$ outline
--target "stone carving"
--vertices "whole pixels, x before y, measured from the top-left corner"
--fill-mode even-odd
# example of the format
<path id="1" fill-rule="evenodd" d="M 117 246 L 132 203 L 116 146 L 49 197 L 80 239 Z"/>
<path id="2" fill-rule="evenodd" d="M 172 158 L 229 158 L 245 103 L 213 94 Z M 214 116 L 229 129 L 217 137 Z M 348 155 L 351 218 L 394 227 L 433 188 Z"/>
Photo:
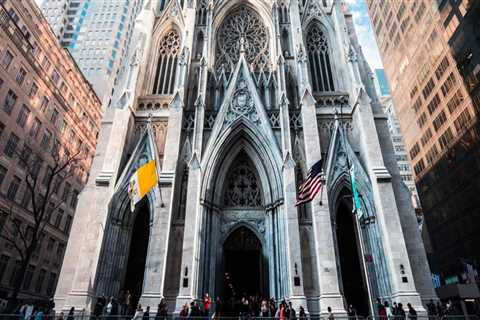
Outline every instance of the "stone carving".
<path id="1" fill-rule="evenodd" d="M 260 124 L 260 119 L 255 109 L 253 98 L 248 88 L 247 83 L 242 73 L 240 73 L 236 88 L 233 94 L 232 99 L 225 118 L 225 122 L 228 126 L 239 117 L 246 117 L 251 121 L 256 124 Z"/>
<path id="2" fill-rule="evenodd" d="M 259 16 L 250 9 L 246 7 L 242 7 L 228 15 L 222 23 L 218 31 L 216 47 L 216 66 L 218 71 L 222 66 L 227 70 L 233 70 L 239 59 L 241 46 L 243 48 L 246 60 L 255 70 L 263 69 L 267 66 L 269 58 L 269 38 L 267 29 Z"/>
<path id="3" fill-rule="evenodd" d="M 224 196 L 224 204 L 228 207 L 259 207 L 262 205 L 261 190 L 255 174 L 248 163 L 244 161 L 240 161 L 230 172 L 227 178 L 227 184 Z"/>
<path id="4" fill-rule="evenodd" d="M 177 55 L 180 50 L 180 36 L 176 30 L 171 30 L 166 34 L 164 35 L 160 43 L 160 46 L 159 51 L 160 55 L 168 55 L 173 56 Z"/>

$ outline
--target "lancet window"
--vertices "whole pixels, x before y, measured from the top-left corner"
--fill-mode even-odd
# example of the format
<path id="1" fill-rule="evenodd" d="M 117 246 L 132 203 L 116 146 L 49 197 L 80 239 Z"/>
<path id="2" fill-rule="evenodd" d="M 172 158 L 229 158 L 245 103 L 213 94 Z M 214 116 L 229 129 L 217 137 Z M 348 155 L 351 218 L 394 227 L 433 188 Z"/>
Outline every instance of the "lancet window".
<path id="1" fill-rule="evenodd" d="M 208 7 L 207 0 L 200 0 L 197 5 L 196 20 L 196 24 L 200 26 L 202 26 L 206 25 L 207 21 L 207 17 L 208 11 L 207 12 Z"/>
<path id="2" fill-rule="evenodd" d="M 216 42 L 216 66 L 218 70 L 223 67 L 227 72 L 232 70 L 238 61 L 240 52 L 241 45 L 244 49 L 247 62 L 251 65 L 253 70 L 265 69 L 268 63 L 269 57 L 269 40 L 268 31 L 261 19 L 254 11 L 247 7 L 243 6 L 228 15 L 222 23 L 218 30 Z"/>
<path id="3" fill-rule="evenodd" d="M 314 93 L 334 91 L 334 82 L 329 52 L 329 48 L 327 36 L 320 26 L 316 23 L 313 23 L 308 29 L 306 37 L 306 42 L 310 72 L 313 90 Z"/>
<path id="4" fill-rule="evenodd" d="M 152 94 L 173 94 L 174 85 L 177 63 L 178 54 L 180 50 L 180 36 L 176 30 L 170 30 L 161 39 L 159 47 L 158 58 L 155 75 Z"/>

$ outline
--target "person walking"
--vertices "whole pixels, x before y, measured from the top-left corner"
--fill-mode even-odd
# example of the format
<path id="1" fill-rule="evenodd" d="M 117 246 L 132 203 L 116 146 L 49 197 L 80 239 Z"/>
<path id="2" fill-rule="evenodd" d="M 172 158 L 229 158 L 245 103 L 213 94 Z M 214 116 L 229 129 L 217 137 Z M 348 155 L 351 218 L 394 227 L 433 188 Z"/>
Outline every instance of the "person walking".
<path id="1" fill-rule="evenodd" d="M 143 320 L 143 310 L 141 306 L 141 304 L 138 304 L 137 308 L 133 317 L 132 320 Z"/>
<path id="2" fill-rule="evenodd" d="M 125 298 L 125 302 L 127 311 L 126 311 L 128 315 L 132 315 L 133 313 L 133 298 L 129 290 L 127 290 L 126 293 Z"/>
<path id="3" fill-rule="evenodd" d="M 67 316 L 67 320 L 74 320 L 75 316 L 74 317 L 75 312 L 75 308 L 73 307 L 71 307 Z"/>
<path id="4" fill-rule="evenodd" d="M 296 312 L 292 305 L 292 303 L 293 302 L 289 301 L 289 315 L 288 319 L 291 320 L 296 320 Z"/>
<path id="5" fill-rule="evenodd" d="M 409 320 L 417 320 L 417 313 L 416 311 L 410 303 L 407 303 L 408 312 L 408 316 Z"/>
<path id="6" fill-rule="evenodd" d="M 155 317 L 155 320 L 166 320 L 166 319 L 168 315 L 168 306 L 164 299 L 162 298 L 157 308 L 157 313 Z"/>
<path id="7" fill-rule="evenodd" d="M 188 315 L 189 311 L 188 305 L 186 302 L 182 307 L 182 308 L 179 314 L 180 318 L 183 319 L 187 318 L 189 314 Z"/>

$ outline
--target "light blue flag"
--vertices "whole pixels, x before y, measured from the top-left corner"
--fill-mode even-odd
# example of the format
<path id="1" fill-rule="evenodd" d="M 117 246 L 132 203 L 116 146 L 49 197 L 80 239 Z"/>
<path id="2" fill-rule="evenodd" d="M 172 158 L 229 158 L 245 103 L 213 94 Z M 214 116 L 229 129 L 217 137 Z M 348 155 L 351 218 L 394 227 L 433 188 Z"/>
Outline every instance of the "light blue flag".
<path id="1" fill-rule="evenodd" d="M 353 212 L 356 213 L 361 213 L 361 204 L 357 189 L 355 177 L 354 165 L 352 164 L 351 168 L 350 169 L 350 175 L 351 185 L 353 197 Z"/>

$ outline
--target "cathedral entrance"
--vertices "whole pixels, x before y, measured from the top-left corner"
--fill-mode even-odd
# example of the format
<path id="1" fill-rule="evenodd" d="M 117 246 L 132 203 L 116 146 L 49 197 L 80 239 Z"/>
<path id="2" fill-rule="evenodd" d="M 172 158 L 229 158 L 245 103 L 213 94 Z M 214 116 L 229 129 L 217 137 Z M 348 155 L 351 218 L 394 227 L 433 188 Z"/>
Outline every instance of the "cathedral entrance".
<path id="1" fill-rule="evenodd" d="M 356 217 L 352 212 L 351 195 L 344 195 L 340 201 L 336 216 L 336 232 L 337 246 L 341 276 L 341 286 L 344 297 L 346 301 L 346 307 L 351 304 L 356 310 L 358 315 L 365 316 L 369 316 L 369 300 L 367 287 L 364 268 L 362 264 L 362 253 L 359 240 L 359 236 L 355 221 Z"/>
<path id="2" fill-rule="evenodd" d="M 124 290 L 129 291 L 133 298 L 133 306 L 136 306 L 142 293 L 144 276 L 150 230 L 149 215 L 148 205 L 146 199 L 144 199 L 139 206 L 135 219 L 131 233 L 130 247 L 128 253 L 129 253 L 126 271 L 124 279 Z"/>
<path id="3" fill-rule="evenodd" d="M 262 244 L 254 232 L 245 226 L 241 226 L 231 233 L 224 243 L 223 247 L 224 257 L 224 293 L 227 298 L 234 297 L 238 298 L 248 295 L 263 295 L 264 291 L 263 285 L 264 279 L 264 269 L 262 251 Z"/>

